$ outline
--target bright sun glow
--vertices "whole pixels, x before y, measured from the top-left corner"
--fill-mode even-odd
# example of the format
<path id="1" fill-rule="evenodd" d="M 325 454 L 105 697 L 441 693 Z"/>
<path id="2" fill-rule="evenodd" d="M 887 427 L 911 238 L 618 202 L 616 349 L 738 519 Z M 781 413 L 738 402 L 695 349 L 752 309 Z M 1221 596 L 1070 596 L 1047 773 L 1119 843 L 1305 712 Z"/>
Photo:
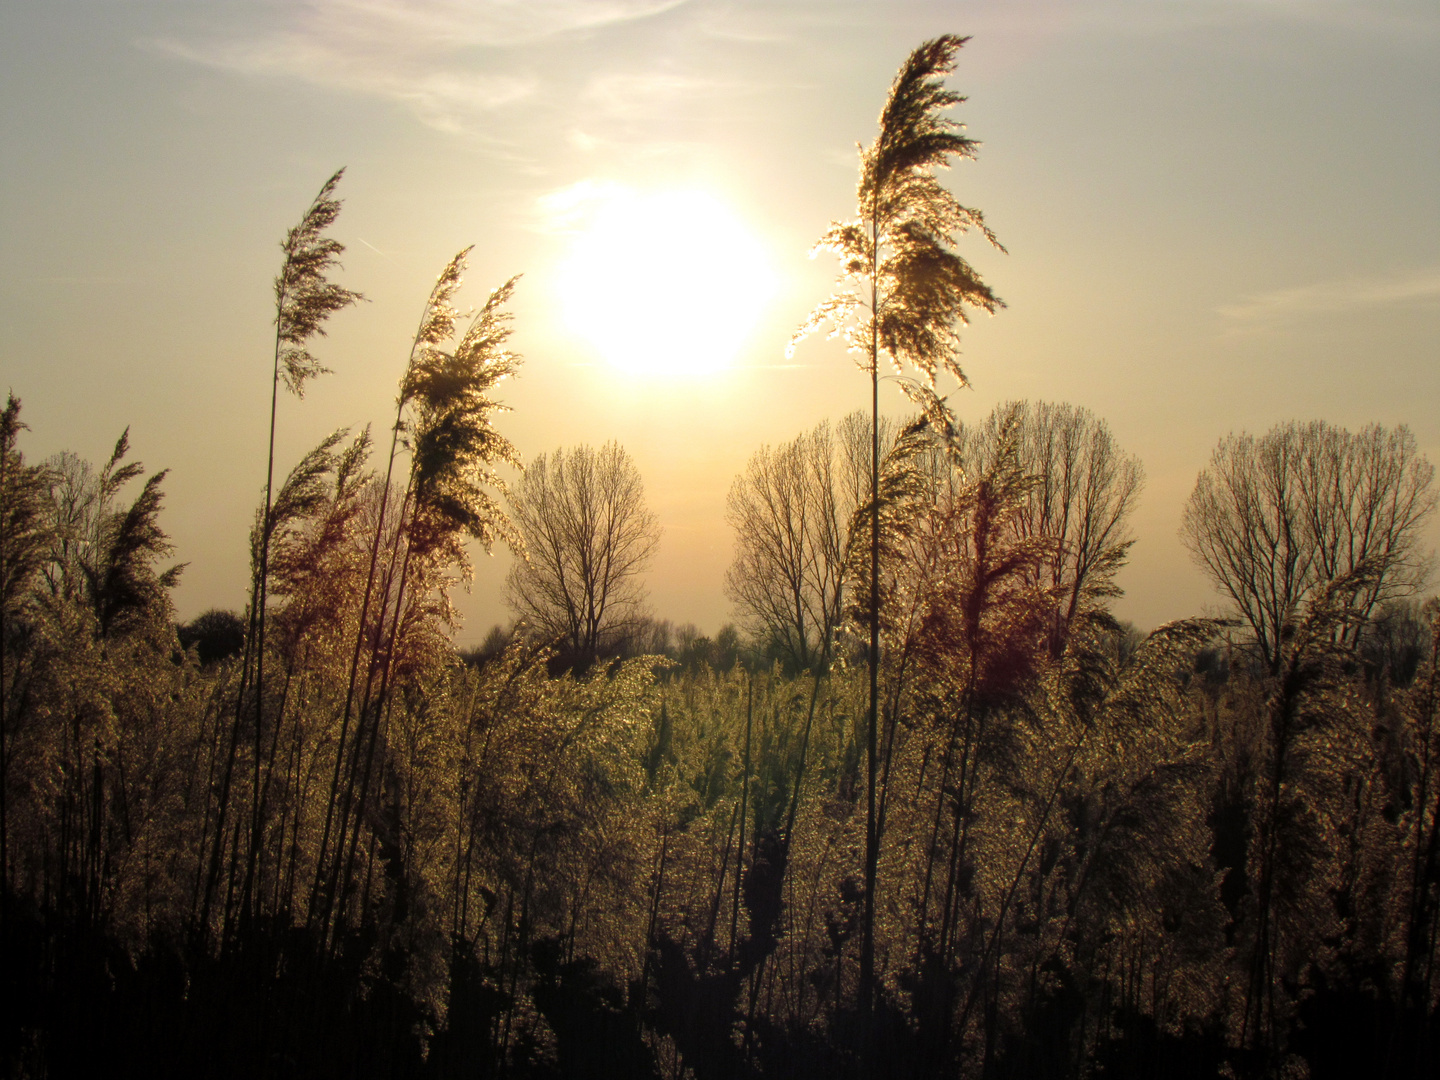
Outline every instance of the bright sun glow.
<path id="1" fill-rule="evenodd" d="M 686 376 L 711 374 L 732 365 L 778 285 L 767 252 L 750 228 L 722 201 L 703 191 L 681 190 L 652 193 L 584 185 L 561 194 L 560 205 L 551 204 L 580 229 L 559 274 L 558 287 L 567 328 L 590 342 L 607 362 L 637 375 Z"/>

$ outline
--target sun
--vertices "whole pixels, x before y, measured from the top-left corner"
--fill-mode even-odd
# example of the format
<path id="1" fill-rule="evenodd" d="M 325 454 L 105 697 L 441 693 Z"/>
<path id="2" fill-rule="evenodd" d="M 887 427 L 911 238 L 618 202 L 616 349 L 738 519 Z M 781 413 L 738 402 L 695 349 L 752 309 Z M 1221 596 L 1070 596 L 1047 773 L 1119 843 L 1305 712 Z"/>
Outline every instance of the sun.
<path id="1" fill-rule="evenodd" d="M 732 365 L 776 291 L 778 282 L 766 246 L 725 201 L 704 190 L 637 191 L 629 188 L 591 186 L 569 194 L 567 214 L 579 229 L 556 278 L 565 327 L 589 343 L 606 362 L 625 372 L 650 377 L 710 376 Z"/>

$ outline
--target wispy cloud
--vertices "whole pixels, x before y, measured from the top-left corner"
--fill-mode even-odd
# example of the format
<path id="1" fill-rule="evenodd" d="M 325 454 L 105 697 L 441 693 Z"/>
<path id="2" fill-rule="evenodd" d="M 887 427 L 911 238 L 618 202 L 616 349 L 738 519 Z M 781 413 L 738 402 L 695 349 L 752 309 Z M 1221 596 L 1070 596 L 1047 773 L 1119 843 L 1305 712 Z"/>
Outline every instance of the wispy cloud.
<path id="1" fill-rule="evenodd" d="M 565 135 L 570 146 L 583 154 L 622 152 L 633 162 L 666 160 L 675 163 L 692 160 L 705 141 L 696 132 L 704 129 L 703 119 L 717 110 L 734 110 L 742 98 L 749 98 L 753 107 L 764 108 L 762 95 L 768 90 L 766 79 L 707 78 L 691 72 L 652 68 L 648 70 L 610 70 L 593 75 L 585 81 L 575 95 L 566 115 L 573 123 Z"/>
<path id="2" fill-rule="evenodd" d="M 615 198 L 625 190 L 621 185 L 609 180 L 587 178 L 563 188 L 543 195 L 536 200 L 534 221 L 531 226 L 534 231 L 552 235 L 567 235 L 576 233 L 593 215 L 596 207 Z"/>
<path id="3" fill-rule="evenodd" d="M 1203 28 L 1271 23 L 1332 25 L 1353 31 L 1432 36 L 1440 31 L 1440 14 L 1432 0 L 1083 0 L 981 0 L 966 6 L 964 32 L 987 38 L 996 34 L 1073 34 L 1077 28 L 1123 35 L 1184 33 Z M 700 25 L 713 37 L 755 42 L 794 40 L 823 27 L 864 28 L 900 18 L 933 15 L 935 0 L 888 0 L 884 5 L 848 2 L 777 4 L 770 0 L 731 0 L 699 11 Z"/>
<path id="4" fill-rule="evenodd" d="M 1440 19 L 1431 0 L 1200 0 L 1183 3 L 1156 3 L 1151 0 L 1102 0 L 1083 9 L 1071 9 L 1075 20 L 1130 33 L 1181 32 L 1203 28 L 1270 23 L 1331 26 L 1355 32 L 1433 36 L 1440 28 Z M 1058 13 L 1064 5 L 1044 0 L 1037 7 L 1050 7 Z"/>
<path id="5" fill-rule="evenodd" d="M 208 66 L 250 74 L 298 78 L 314 85 L 398 101 L 408 105 L 422 122 L 442 130 L 463 130 L 475 115 L 524 98 L 534 92 L 534 78 L 518 75 L 482 73 L 442 64 L 416 50 L 396 50 L 388 53 L 363 47 L 366 43 L 325 42 L 301 33 L 283 32 L 261 39 L 195 43 L 166 39 L 155 43 L 170 54 Z"/>
<path id="6" fill-rule="evenodd" d="M 539 85 L 532 75 L 478 67 L 477 50 L 501 50 L 544 42 L 548 39 L 649 17 L 682 5 L 688 0 L 304 0 L 281 9 L 268 26 L 239 28 L 204 38 L 163 38 L 152 43 L 175 56 L 213 67 L 256 75 L 291 77 L 329 88 L 394 100 L 408 105 L 423 122 L 443 130 L 463 130 L 479 114 L 531 96 Z"/>
<path id="7" fill-rule="evenodd" d="M 736 92 L 742 88 L 737 84 L 725 88 L 710 80 L 669 73 L 613 73 L 595 77 L 583 93 L 583 103 L 610 119 L 630 120 L 641 118 L 658 110 L 670 111 L 678 98 L 698 96 L 724 89 Z"/>
<path id="8" fill-rule="evenodd" d="M 1343 279 L 1268 291 L 1219 307 L 1217 311 L 1231 333 L 1247 333 L 1278 328 L 1297 321 L 1373 309 L 1440 304 L 1440 268 L 1429 268 L 1421 271 L 1379 279 Z"/>

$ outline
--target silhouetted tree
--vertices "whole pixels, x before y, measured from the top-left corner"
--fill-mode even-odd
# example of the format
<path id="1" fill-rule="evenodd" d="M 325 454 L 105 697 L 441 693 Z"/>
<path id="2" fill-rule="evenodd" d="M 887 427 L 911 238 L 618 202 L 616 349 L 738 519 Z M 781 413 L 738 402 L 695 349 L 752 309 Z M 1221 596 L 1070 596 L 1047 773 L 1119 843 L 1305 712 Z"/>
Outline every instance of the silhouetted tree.
<path id="1" fill-rule="evenodd" d="M 736 554 L 725 580 L 726 593 L 739 609 L 747 630 L 794 671 L 814 668 L 844 614 L 848 528 L 855 510 L 868 499 L 870 436 L 866 419 L 858 411 L 846 417 L 833 432 L 828 421 L 778 448 L 761 447 L 732 485 L 727 502 L 727 518 L 735 534 Z M 890 444 L 889 424 L 882 422 L 881 444 Z"/>
<path id="2" fill-rule="evenodd" d="M 1403 425 L 1391 431 L 1373 424 L 1356 435 L 1322 422 L 1281 424 L 1260 438 L 1247 434 L 1226 436 L 1215 449 L 1209 467 L 1201 473 L 1186 508 L 1181 535 L 1196 561 L 1230 600 L 1251 631 L 1263 662 L 1272 675 L 1282 671 L 1284 646 L 1311 603 L 1346 578 L 1354 590 L 1344 601 L 1360 617 L 1332 625 L 1329 629 L 1353 646 L 1367 617 L 1384 600 L 1409 595 L 1425 577 L 1429 564 L 1418 547 L 1420 529 L 1436 506 L 1432 465 L 1418 452 L 1413 435 Z"/>
<path id="3" fill-rule="evenodd" d="M 47 463 L 51 484 L 51 553 L 42 573 L 51 597 L 87 606 L 96 621 L 95 632 L 102 637 L 148 616 L 168 602 L 168 589 L 178 581 L 183 565 L 157 574 L 152 565 L 155 559 L 170 552 L 171 546 L 158 522 L 165 471 L 150 476 L 131 507 L 121 510 L 115 505 L 117 495 L 130 481 L 145 475 L 142 463 L 124 461 L 129 452 L 128 428 L 117 441 L 109 461 L 98 472 L 88 463 L 70 453 L 60 453 Z"/>
<path id="4" fill-rule="evenodd" d="M 182 648 L 195 647 L 198 660 L 203 666 L 239 655 L 243 649 L 245 637 L 245 621 L 240 615 L 232 611 L 214 608 L 204 612 L 193 620 L 176 628 Z"/>
<path id="5" fill-rule="evenodd" d="M 535 458 L 512 498 L 514 520 L 524 544 L 524 558 L 516 560 L 506 584 L 509 605 L 541 638 L 560 641 L 568 661 L 584 666 L 616 643 L 643 612 L 645 592 L 640 578 L 653 557 L 660 536 L 657 521 L 645 504 L 641 478 L 630 457 L 619 444 L 611 441 L 598 450 L 584 445 Z"/>
<path id="6" fill-rule="evenodd" d="M 1432 646 L 1431 624 L 1423 605 L 1414 599 L 1399 599 L 1383 603 L 1367 622 L 1360 643 L 1360 651 L 1379 677 L 1396 687 L 1406 687 L 1411 684 L 1423 663 L 1430 658 Z"/>
<path id="7" fill-rule="evenodd" d="M 459 651 L 460 658 L 467 666 L 479 668 L 496 659 L 508 648 L 514 637 L 514 627 L 508 628 L 497 623 L 492 626 L 478 646 L 463 649 Z"/>
<path id="8" fill-rule="evenodd" d="M 1228 867 L 1222 895 L 1231 914 L 1230 936 L 1240 944 L 1246 969 L 1232 1029 L 1241 1049 L 1259 1067 L 1271 1068 L 1283 1059 L 1303 992 L 1336 977 L 1338 961 L 1314 962 L 1323 941 L 1351 966 L 1367 965 L 1377 925 L 1396 917 L 1375 915 L 1375 897 L 1385 893 L 1396 863 L 1407 859 L 1405 834 L 1380 826 L 1387 719 L 1370 731 L 1358 652 L 1371 617 L 1384 604 L 1414 592 L 1429 568 L 1418 547 L 1420 528 L 1435 506 L 1432 466 L 1418 453 L 1409 430 L 1370 426 L 1357 435 L 1317 422 L 1279 425 L 1262 438 L 1235 434 L 1221 441 L 1186 506 L 1182 535 L 1193 556 L 1232 603 L 1253 637 L 1253 676 L 1242 671 L 1218 715 L 1226 721 L 1219 747 L 1223 763 L 1215 813 L 1217 855 Z M 1383 679 L 1372 685 L 1386 713 Z M 1389 994 L 1391 978 L 1375 976 Z"/>
<path id="9" fill-rule="evenodd" d="M 1134 541 L 1128 525 L 1143 483 L 1143 470 L 1137 458 L 1118 447 L 1107 425 L 1085 409 L 1071 405 L 1021 401 L 999 406 L 982 424 L 966 431 L 966 456 L 979 467 L 1000 443 L 999 430 L 1013 424 L 1017 441 L 1017 466 L 1034 480 L 1013 525 L 1021 536 L 1047 540 L 1032 570 L 1034 583 L 1053 597 L 1052 655 L 1060 655 L 1068 628 L 1083 612 L 1095 610 L 1120 594 L 1114 581 Z"/>

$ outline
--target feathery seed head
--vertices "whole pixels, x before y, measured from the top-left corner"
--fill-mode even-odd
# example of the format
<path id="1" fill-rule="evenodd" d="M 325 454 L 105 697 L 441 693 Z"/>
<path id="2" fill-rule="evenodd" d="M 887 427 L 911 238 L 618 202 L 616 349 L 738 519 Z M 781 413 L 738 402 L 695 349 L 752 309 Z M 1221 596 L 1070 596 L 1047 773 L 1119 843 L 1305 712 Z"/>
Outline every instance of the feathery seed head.
<path id="1" fill-rule="evenodd" d="M 305 381 L 327 371 L 306 346 L 314 336 L 325 336 L 324 323 L 334 313 L 364 298 L 360 293 L 332 283 L 326 275 L 337 267 L 345 246 L 323 235 L 336 219 L 342 204 L 332 196 L 345 169 L 341 169 L 324 184 L 299 224 L 290 230 L 281 245 L 286 258 L 275 281 L 277 342 L 276 375 L 296 397 L 303 397 Z"/>

